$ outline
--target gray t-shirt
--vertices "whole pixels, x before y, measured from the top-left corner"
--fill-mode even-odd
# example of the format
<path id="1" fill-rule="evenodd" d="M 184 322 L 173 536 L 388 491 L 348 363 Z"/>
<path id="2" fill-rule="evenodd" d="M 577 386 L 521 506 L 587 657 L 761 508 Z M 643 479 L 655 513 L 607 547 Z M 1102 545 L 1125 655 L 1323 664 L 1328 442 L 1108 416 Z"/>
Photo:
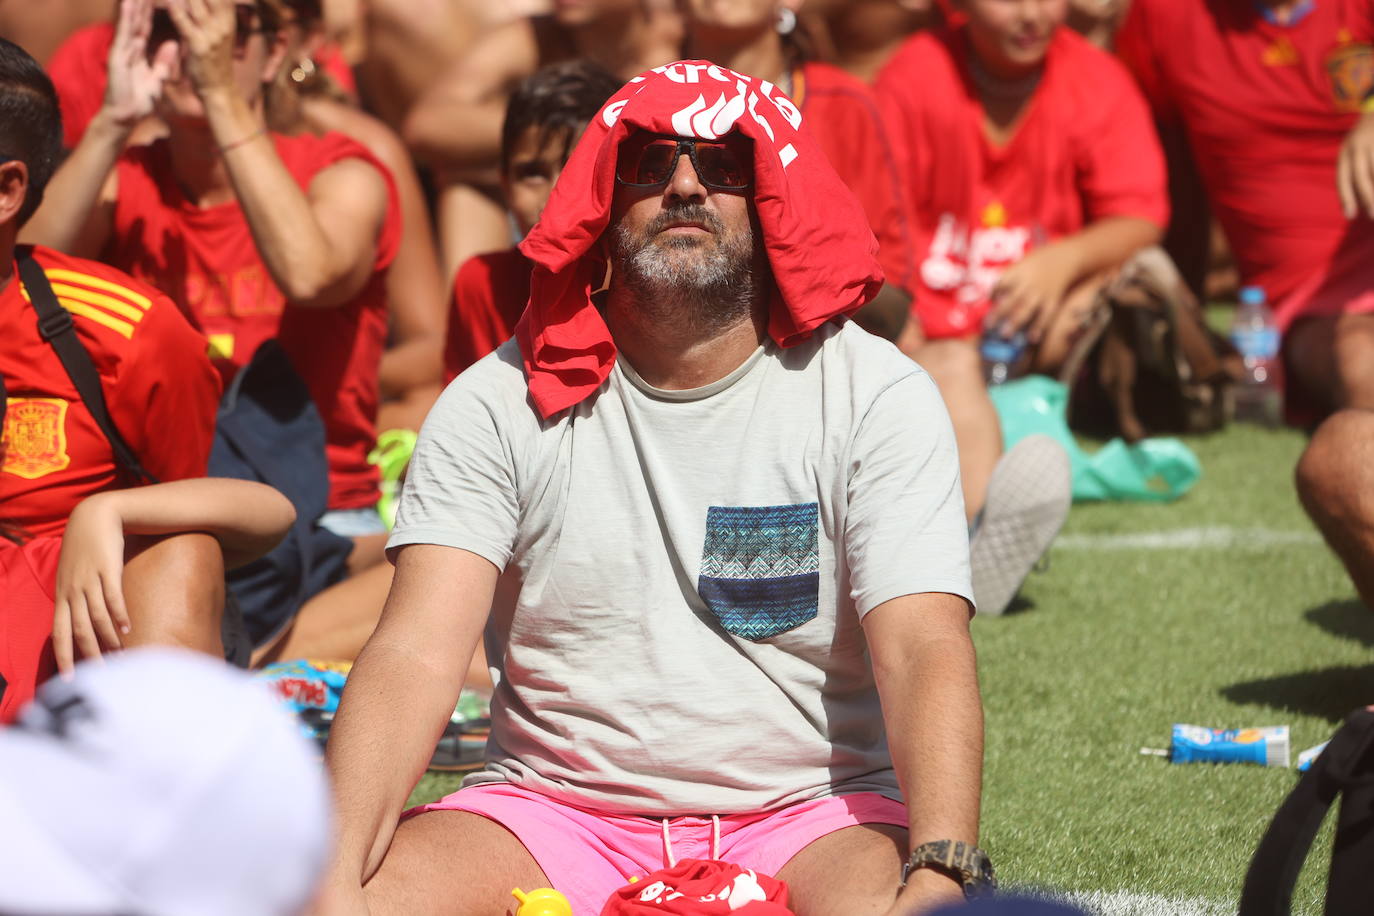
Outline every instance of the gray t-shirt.
<path id="1" fill-rule="evenodd" d="M 944 591 L 971 599 L 967 536 L 953 430 L 930 376 L 892 346 L 849 322 L 835 322 L 789 350 L 767 343 L 727 378 L 688 392 L 653 390 L 622 359 L 594 396 L 544 422 L 530 404 L 517 345 L 510 340 L 449 385 L 424 423 L 388 548 L 421 542 L 470 550 L 503 569 L 484 639 L 496 690 L 486 768 L 464 783 L 510 782 L 592 810 L 662 816 L 756 811 L 832 794 L 872 790 L 899 799 L 860 618 L 880 603 L 907 594 Z"/>

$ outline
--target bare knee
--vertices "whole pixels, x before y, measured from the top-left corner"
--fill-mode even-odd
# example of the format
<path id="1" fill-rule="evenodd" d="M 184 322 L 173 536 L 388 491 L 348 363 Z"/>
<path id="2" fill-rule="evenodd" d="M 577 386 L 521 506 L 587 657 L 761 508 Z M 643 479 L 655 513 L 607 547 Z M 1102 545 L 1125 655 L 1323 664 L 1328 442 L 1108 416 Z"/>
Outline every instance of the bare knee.
<path id="1" fill-rule="evenodd" d="M 915 354 L 916 361 L 930 374 L 947 398 L 953 392 L 984 387 L 982 362 L 976 346 L 973 341 L 961 340 L 938 340 L 925 343 Z"/>
<path id="2" fill-rule="evenodd" d="M 1327 518 L 1337 518 L 1359 512 L 1358 506 L 1366 500 L 1374 479 L 1374 471 L 1369 462 L 1374 446 L 1374 411 L 1348 409 L 1337 412 L 1323 422 L 1314 434 L 1295 469 L 1295 482 L 1300 499 L 1310 513 Z"/>
<path id="3" fill-rule="evenodd" d="M 140 539 L 133 543 L 134 554 L 125 567 L 124 592 L 132 623 L 131 644 L 142 645 L 152 644 L 177 646 L 221 655 L 220 624 L 224 601 L 224 570 L 222 553 L 218 542 L 210 535 L 194 532 L 164 537 Z"/>

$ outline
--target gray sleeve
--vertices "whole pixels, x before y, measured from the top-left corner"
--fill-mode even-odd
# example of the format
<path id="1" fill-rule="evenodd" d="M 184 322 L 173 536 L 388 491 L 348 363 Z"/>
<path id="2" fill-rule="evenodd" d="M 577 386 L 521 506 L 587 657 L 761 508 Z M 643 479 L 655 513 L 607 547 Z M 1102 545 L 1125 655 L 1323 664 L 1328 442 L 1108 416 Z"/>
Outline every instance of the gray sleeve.
<path id="1" fill-rule="evenodd" d="M 851 578 L 851 594 L 861 617 L 883 602 L 904 595 L 931 592 L 953 593 L 972 600 L 967 529 L 954 434 L 946 407 L 931 377 L 919 370 L 890 385 L 879 394 L 859 424 L 850 451 L 845 547 Z"/>
<path id="2" fill-rule="evenodd" d="M 463 549 L 479 554 L 502 570 L 512 555 L 519 517 L 514 437 L 525 426 L 503 406 L 502 399 L 482 390 L 483 373 L 470 370 L 446 388 L 425 420 L 409 468 L 399 506 L 396 524 L 387 543 L 388 555 L 404 544 L 429 544 Z"/>

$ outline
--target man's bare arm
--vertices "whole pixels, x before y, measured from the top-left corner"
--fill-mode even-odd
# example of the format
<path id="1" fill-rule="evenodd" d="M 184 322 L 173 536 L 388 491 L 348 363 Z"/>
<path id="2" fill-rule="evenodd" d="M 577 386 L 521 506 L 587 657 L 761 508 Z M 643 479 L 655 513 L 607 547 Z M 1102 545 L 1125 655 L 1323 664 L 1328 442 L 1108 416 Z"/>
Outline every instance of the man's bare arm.
<path id="1" fill-rule="evenodd" d="M 983 751 L 983 718 L 974 649 L 969 631 L 969 605 L 962 597 L 941 593 L 926 593 L 893 598 L 870 611 L 863 620 L 897 778 L 908 807 L 910 850 L 932 840 L 951 839 L 977 844 L 980 812 Z M 914 874 L 898 901 L 896 912 L 907 912 L 938 900 L 962 898 L 961 890 L 946 876 L 924 869 Z"/>
<path id="2" fill-rule="evenodd" d="M 400 548 L 393 583 L 378 626 L 354 664 L 331 733 L 326 759 L 334 785 L 337 834 L 336 855 L 329 882 L 331 894 L 359 894 L 361 886 L 379 866 L 390 843 L 405 799 L 423 773 L 455 703 L 489 611 L 499 572 L 492 563 L 469 551 L 431 545 L 413 545 Z"/>
<path id="3" fill-rule="evenodd" d="M 413 107 L 407 119 L 403 136 L 416 158 L 451 175 L 455 179 L 484 182 L 494 180 L 508 93 L 525 77 L 537 70 L 539 59 L 534 30 L 528 19 L 520 19 L 491 30 L 461 59 L 455 63 Z"/>

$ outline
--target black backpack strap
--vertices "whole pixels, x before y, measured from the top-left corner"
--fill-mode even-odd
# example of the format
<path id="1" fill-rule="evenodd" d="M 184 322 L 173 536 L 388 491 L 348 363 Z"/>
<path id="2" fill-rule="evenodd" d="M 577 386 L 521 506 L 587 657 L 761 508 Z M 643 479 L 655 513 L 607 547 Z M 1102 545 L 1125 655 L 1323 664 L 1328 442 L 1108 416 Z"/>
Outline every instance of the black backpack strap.
<path id="1" fill-rule="evenodd" d="M 1324 817 L 1339 794 L 1342 798 L 1328 881 L 1325 914 L 1332 916 L 1367 913 L 1374 886 L 1369 864 L 1374 858 L 1374 759 L 1374 710 L 1362 709 L 1352 713 L 1279 808 L 1255 851 L 1242 890 L 1238 916 L 1288 916 L 1296 880 Z"/>
<path id="2" fill-rule="evenodd" d="M 77 336 L 71 316 L 59 303 L 41 266 L 33 257 L 32 246 L 18 246 L 15 251 L 20 275 L 31 302 L 38 314 L 40 335 L 53 347 L 82 400 L 111 446 L 117 464 L 138 482 L 157 483 L 157 479 L 144 468 L 111 419 L 97 369 Z"/>

